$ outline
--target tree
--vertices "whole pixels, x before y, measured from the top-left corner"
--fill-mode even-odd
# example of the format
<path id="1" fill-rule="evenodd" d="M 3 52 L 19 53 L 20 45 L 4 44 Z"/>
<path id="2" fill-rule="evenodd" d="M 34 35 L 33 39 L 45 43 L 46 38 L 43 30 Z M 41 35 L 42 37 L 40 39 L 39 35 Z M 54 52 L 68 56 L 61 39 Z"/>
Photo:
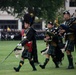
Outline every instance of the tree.
<path id="1" fill-rule="evenodd" d="M 4 10 L 13 15 L 16 14 L 18 15 L 16 16 L 20 16 L 24 15 L 25 11 L 26 13 L 27 8 L 29 12 L 33 12 L 34 14 L 40 18 L 40 17 L 49 19 L 50 21 L 50 19 L 54 20 L 55 16 L 55 15 L 58 10 L 62 5 L 64 1 L 65 0 L 0 0 L 0 9 L 3 10 Z"/>

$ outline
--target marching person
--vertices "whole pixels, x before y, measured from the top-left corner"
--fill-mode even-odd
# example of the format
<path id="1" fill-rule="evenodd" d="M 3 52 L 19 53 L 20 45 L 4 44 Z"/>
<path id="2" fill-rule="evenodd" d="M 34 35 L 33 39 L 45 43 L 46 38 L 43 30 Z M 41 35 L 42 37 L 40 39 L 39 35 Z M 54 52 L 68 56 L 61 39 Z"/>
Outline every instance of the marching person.
<path id="1" fill-rule="evenodd" d="M 21 46 L 20 45 L 24 47 L 24 51 L 22 53 L 21 59 L 17 68 L 15 66 L 14 69 L 17 73 L 18 71 L 19 73 L 20 69 L 24 63 L 24 60 L 27 59 L 29 60 L 29 62 L 33 69 L 33 71 L 36 71 L 37 70 L 34 64 L 34 59 L 33 58 L 36 52 L 37 55 L 37 51 L 34 50 L 37 48 L 34 49 L 35 46 L 36 48 L 36 40 L 35 35 L 36 37 L 36 31 L 30 26 L 33 24 L 34 20 L 34 16 L 32 14 L 32 16 L 29 14 L 25 14 L 24 17 L 24 29 L 25 27 L 24 34 L 24 38 L 20 44 L 17 45 Z"/>
<path id="2" fill-rule="evenodd" d="M 64 25 L 65 24 L 64 28 L 65 27 L 68 29 L 63 29 L 62 31 L 63 33 L 66 32 L 66 36 L 65 37 L 66 41 L 66 45 L 65 49 L 67 56 L 69 64 L 67 69 L 74 69 L 73 60 L 72 52 L 74 51 L 75 37 L 76 26 L 74 22 L 74 17 L 72 20 L 70 13 L 67 11 L 66 10 L 63 14 L 63 16 L 65 21 Z"/>
<path id="3" fill-rule="evenodd" d="M 51 56 L 56 68 L 59 68 L 59 62 L 61 62 L 62 56 L 61 55 L 62 53 L 58 45 L 58 36 L 55 35 L 53 31 L 54 30 L 54 26 L 52 22 L 48 22 L 47 27 L 48 28 L 45 34 L 45 36 L 44 41 L 45 41 L 47 45 L 46 44 L 47 47 L 44 53 L 44 51 L 40 51 L 44 54 L 45 54 L 46 58 L 44 64 L 42 65 L 40 64 L 39 66 L 43 69 L 45 69 L 45 67 L 49 61 L 50 57 Z"/>

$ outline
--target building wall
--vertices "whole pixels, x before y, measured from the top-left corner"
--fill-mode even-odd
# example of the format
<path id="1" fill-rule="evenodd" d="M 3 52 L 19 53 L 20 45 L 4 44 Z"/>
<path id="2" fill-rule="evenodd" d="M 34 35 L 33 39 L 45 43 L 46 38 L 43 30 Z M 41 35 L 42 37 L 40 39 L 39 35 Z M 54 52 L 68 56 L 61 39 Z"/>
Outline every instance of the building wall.
<path id="1" fill-rule="evenodd" d="M 14 17 L 16 16 L 11 16 L 13 15 L 6 13 L 8 12 L 2 11 L 0 11 L 0 20 L 16 20 L 19 19 Z"/>
<path id="2" fill-rule="evenodd" d="M 18 20 L 18 30 L 22 30 L 22 24 L 19 18 L 17 18 L 14 16 L 10 14 L 9 14 L 5 11 L 0 11 L 0 20 Z"/>
<path id="3" fill-rule="evenodd" d="M 70 7 L 70 3 L 69 5 L 70 1 L 71 0 L 65 0 L 65 9 L 68 10 L 70 10 L 68 11 L 72 14 L 71 15 L 75 12 L 76 8 L 76 7 Z"/>

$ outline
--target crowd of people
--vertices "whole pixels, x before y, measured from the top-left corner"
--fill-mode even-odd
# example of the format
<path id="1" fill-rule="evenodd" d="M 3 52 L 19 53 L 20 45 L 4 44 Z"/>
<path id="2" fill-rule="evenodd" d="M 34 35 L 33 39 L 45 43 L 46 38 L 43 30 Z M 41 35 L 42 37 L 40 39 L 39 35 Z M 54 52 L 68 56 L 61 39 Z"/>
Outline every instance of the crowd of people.
<path id="1" fill-rule="evenodd" d="M 44 41 L 46 44 L 46 45 L 45 49 L 41 51 L 41 54 L 46 56 L 45 60 L 43 64 L 41 64 L 40 63 L 38 59 L 37 49 L 36 40 L 36 32 L 32 27 L 32 25 L 34 21 L 35 16 L 32 14 L 31 16 L 29 13 L 24 15 L 24 30 L 23 39 L 18 45 L 18 46 L 22 46 L 23 51 L 22 54 L 21 59 L 19 63 L 18 67 L 14 67 L 14 70 L 17 72 L 19 72 L 21 68 L 24 63 L 24 60 L 27 59 L 29 60 L 29 62 L 33 69 L 33 71 L 36 71 L 37 70 L 35 66 L 35 62 L 37 64 L 39 64 L 39 66 L 43 69 L 45 69 L 45 67 L 47 64 L 50 58 L 50 55 L 54 63 L 56 68 L 59 68 L 59 64 L 63 62 L 62 61 L 64 57 L 64 53 L 65 51 L 67 56 L 68 62 L 69 63 L 67 69 L 74 69 L 73 58 L 72 53 L 74 50 L 74 46 L 76 42 L 76 32 L 75 34 L 76 28 L 76 17 L 72 18 L 71 17 L 70 13 L 67 11 L 66 10 L 63 14 L 64 20 L 64 24 L 63 22 L 60 26 L 56 27 L 54 26 L 53 22 L 49 21 L 47 24 L 47 28 L 45 32 L 45 36 Z M 65 43 L 63 43 L 63 38 L 65 38 Z"/>

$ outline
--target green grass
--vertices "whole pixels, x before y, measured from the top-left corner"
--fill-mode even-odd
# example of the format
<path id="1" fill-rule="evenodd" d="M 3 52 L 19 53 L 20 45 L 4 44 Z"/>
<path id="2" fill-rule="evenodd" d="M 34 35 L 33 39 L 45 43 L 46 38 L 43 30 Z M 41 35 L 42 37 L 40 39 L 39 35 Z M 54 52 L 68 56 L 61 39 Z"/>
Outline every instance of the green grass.
<path id="1" fill-rule="evenodd" d="M 15 47 L 19 42 L 20 41 L 0 41 L 0 75 L 76 75 L 76 65 L 74 64 L 75 66 L 75 69 L 71 70 L 68 70 L 66 69 L 68 65 L 68 61 L 65 53 L 65 57 L 63 61 L 63 65 L 60 66 L 60 68 L 56 69 L 53 62 L 52 61 L 50 57 L 50 60 L 45 69 L 42 69 L 38 66 L 36 66 L 37 70 L 36 72 L 33 72 L 31 67 L 29 63 L 28 64 L 28 60 L 25 60 L 25 63 L 21 69 L 20 72 L 16 73 L 13 69 L 13 67 L 18 66 L 20 59 L 21 58 L 16 58 L 14 53 L 11 54 L 9 58 L 2 63 L 1 62 Z M 42 56 L 40 53 L 40 51 L 44 49 L 45 47 L 45 43 L 42 41 L 37 41 L 37 45 L 38 51 L 39 62 L 43 63 L 45 59 L 45 56 Z M 76 62 L 76 52 L 73 52 L 74 63 Z"/>

